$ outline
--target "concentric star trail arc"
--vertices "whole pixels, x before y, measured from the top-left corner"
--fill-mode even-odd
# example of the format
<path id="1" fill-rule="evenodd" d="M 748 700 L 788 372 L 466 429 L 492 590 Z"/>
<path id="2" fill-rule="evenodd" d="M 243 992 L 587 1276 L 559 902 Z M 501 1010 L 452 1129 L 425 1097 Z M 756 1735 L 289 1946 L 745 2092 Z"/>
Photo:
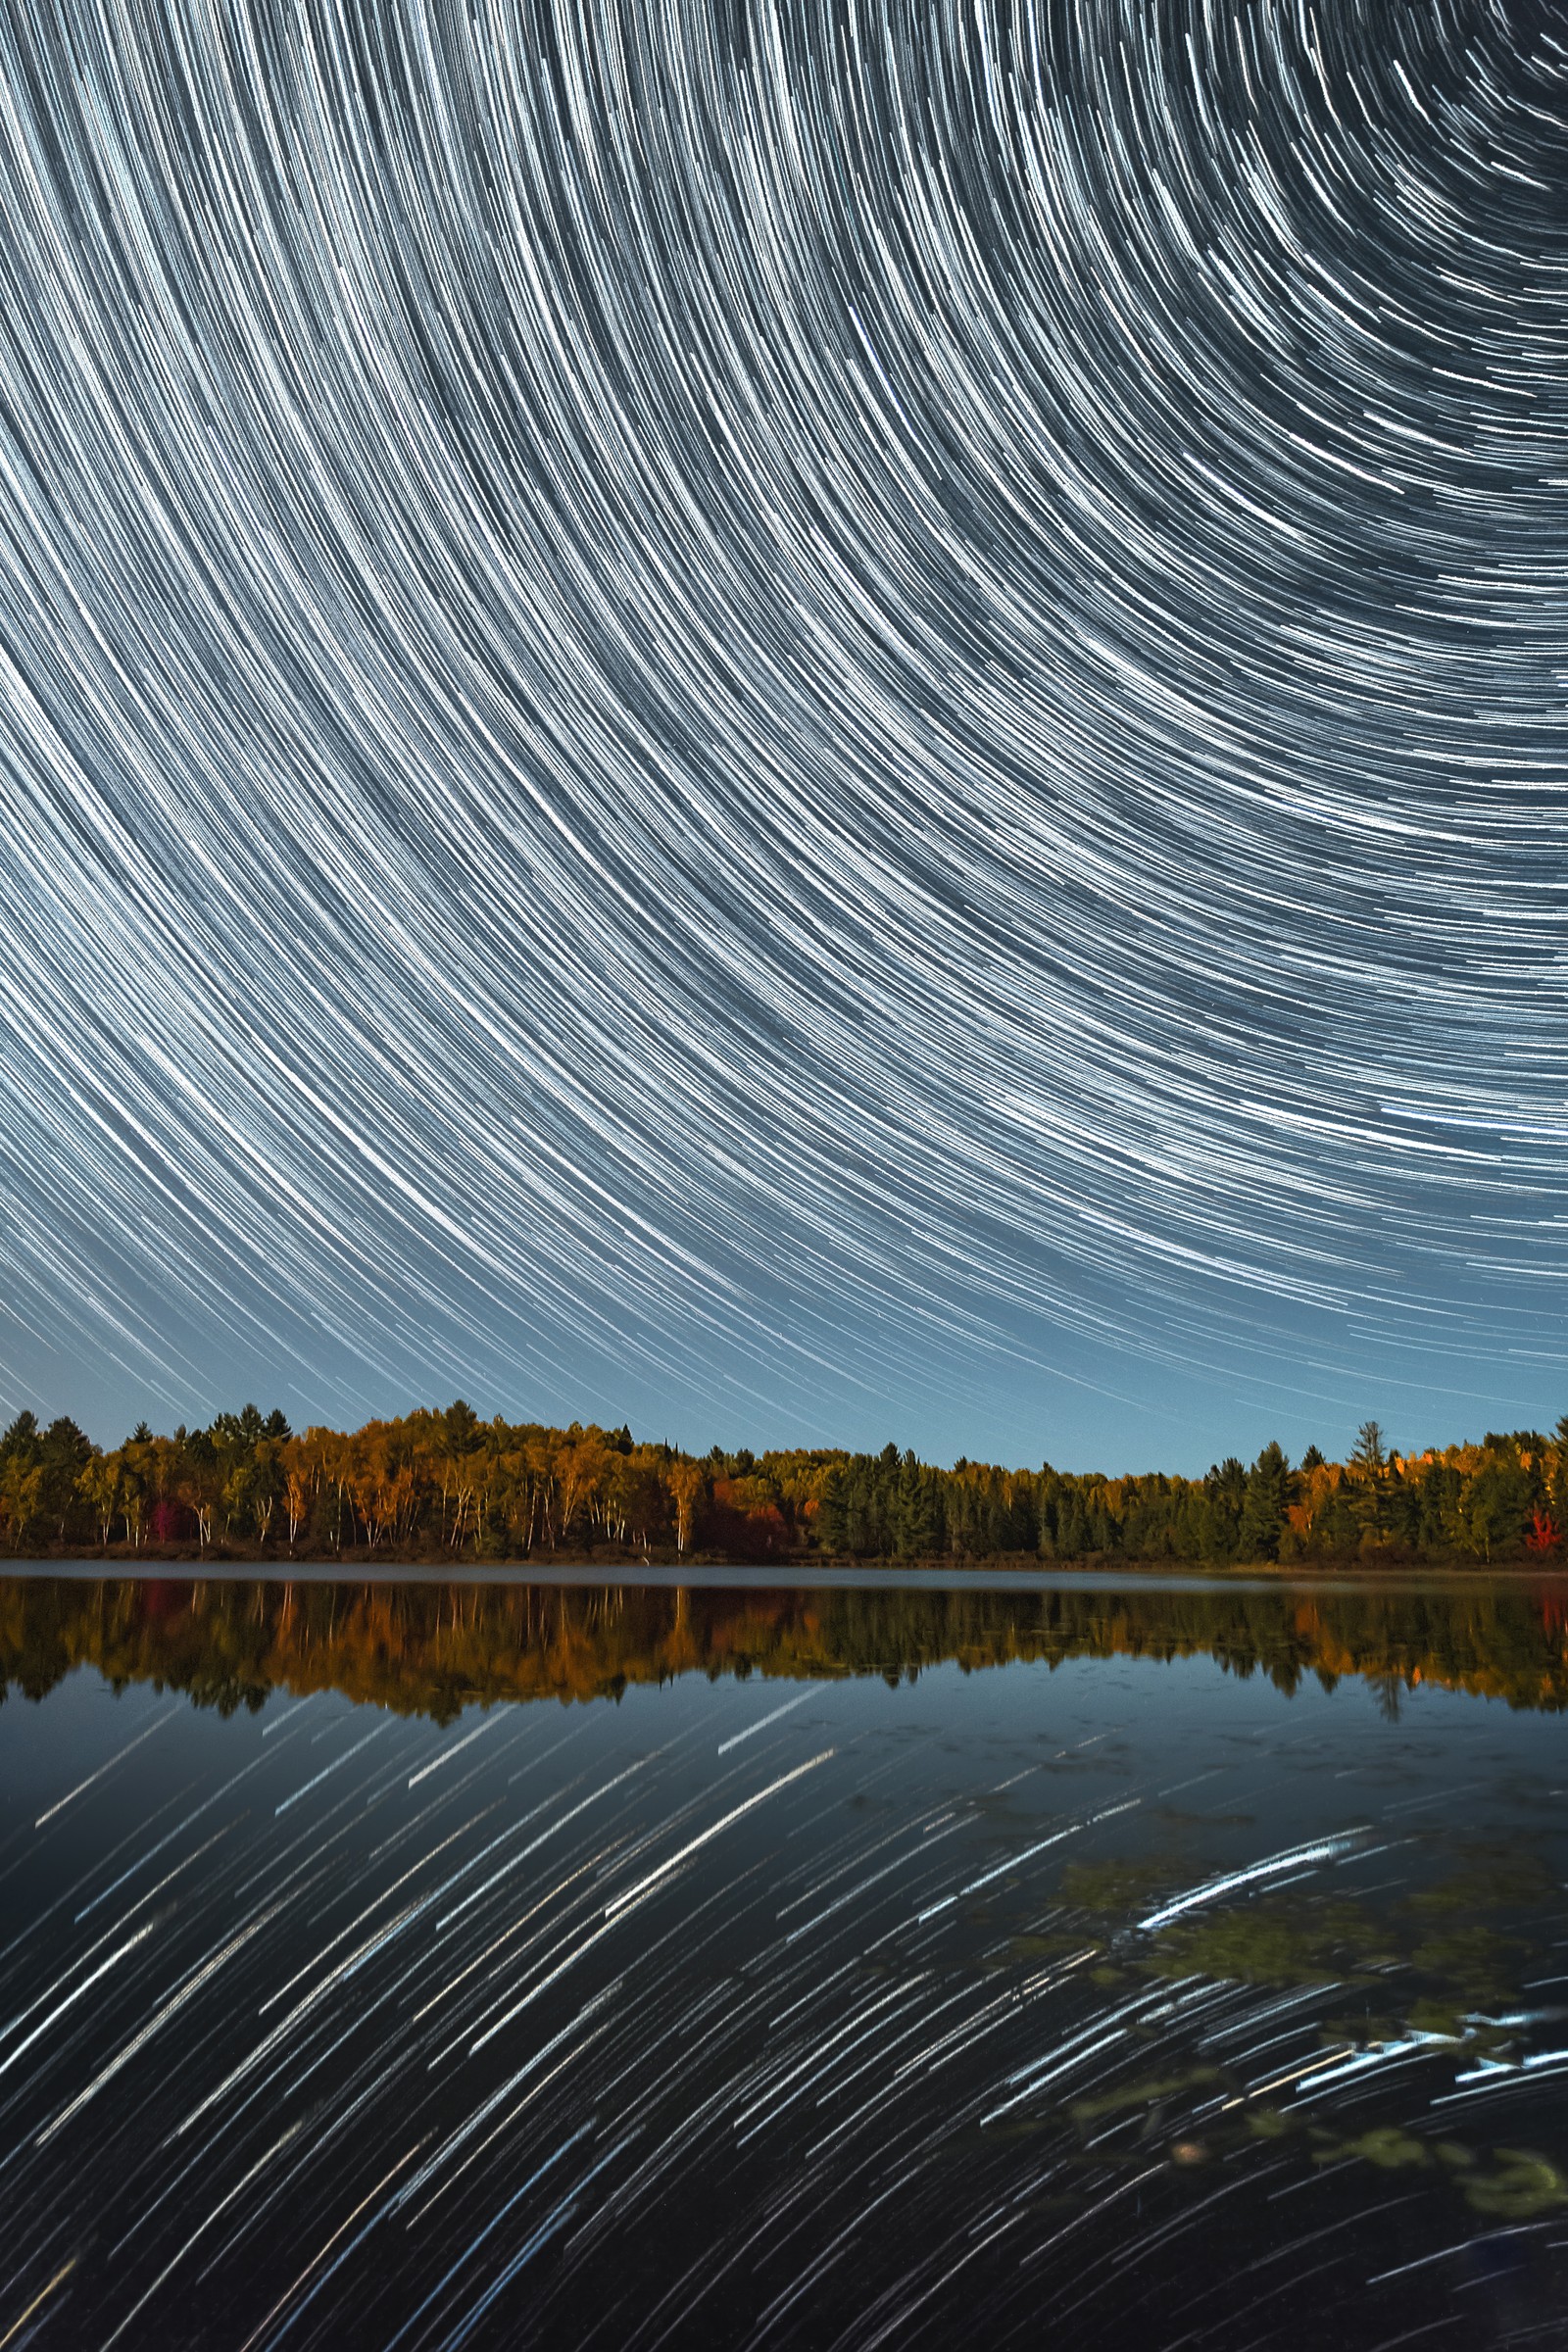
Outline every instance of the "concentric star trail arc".
<path id="1" fill-rule="evenodd" d="M 1181 1364 L 1309 1315 L 1464 1362 L 1561 1354 L 1568 623 L 1568 33 L 1554 11 L 1494 0 L 1098 0 L 916 8 L 907 0 L 33 0 L 0 29 L 0 686 L 5 1348 L 19 1375 L 98 1357 L 178 1399 L 214 1398 L 235 1359 L 321 1383 L 671 1384 L 710 1400 L 739 1376 L 777 1402 L 840 1378 L 891 1398 L 951 1379 L 954 1360 L 1073 1360 L 1091 1343 Z"/>

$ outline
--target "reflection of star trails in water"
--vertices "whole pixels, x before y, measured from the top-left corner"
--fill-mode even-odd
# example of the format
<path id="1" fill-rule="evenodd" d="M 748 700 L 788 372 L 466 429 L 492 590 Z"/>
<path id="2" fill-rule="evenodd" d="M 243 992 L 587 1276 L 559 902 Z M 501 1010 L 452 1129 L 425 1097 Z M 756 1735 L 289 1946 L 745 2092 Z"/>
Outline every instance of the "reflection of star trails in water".
<path id="1" fill-rule="evenodd" d="M 26 2324 L 69 2277 L 75 2266 L 75 2257 L 65 2264 L 38 2293 L 0 2338 L 0 2351 L 13 2342 Z"/>
<path id="2" fill-rule="evenodd" d="M 122 2346 L 184 2331 L 203 2342 L 389 2344 L 581 2345 L 586 2328 L 644 2352 L 666 2340 L 864 2343 L 922 2309 L 936 2333 L 1004 2343 L 1057 2315 L 1074 2342 L 1120 2344 L 1152 2302 L 1215 2337 L 1235 2324 L 1301 2352 L 1322 2332 L 1289 2254 L 1305 2238 L 1352 2348 L 1447 2316 L 1463 2235 L 1529 2220 L 1557 2234 L 1568 2189 L 1561 2140 L 1561 2010 L 1530 1992 L 1560 1939 L 1562 1880 L 1529 1766 L 1547 1726 L 1423 1684 L 1396 1732 L 1346 1689 L 1244 1677 L 1230 1662 L 1148 1655 L 1121 1669 L 1016 1659 L 990 1676 L 938 1667 L 890 1690 L 875 1671 L 807 1688 L 833 1719 L 834 1749 L 762 1680 L 662 1682 L 574 1709 L 514 1706 L 438 1721 L 317 1694 L 220 1719 L 182 1704 L 157 1742 L 133 1743 L 80 1677 L 0 1714 L 0 1787 L 90 1786 L 11 1854 L 0 1990 L 11 2282 L 0 2326 Z M 1560 2309 L 1546 2242 L 1521 2249 L 1526 2316 Z M 1161 1796 L 1173 1750 L 1191 1758 L 1203 1811 L 1171 1813 Z M 1484 1949 L 1498 1996 L 1480 2010 L 1465 1988 Z M 1226 2261 L 1215 2262 L 1210 2198 L 1224 2187 Z M 367 1628 L 386 1647 L 390 1625 L 362 1592 Z M 763 1733 L 717 1765 L 714 1742 Z"/>
<path id="3" fill-rule="evenodd" d="M 1480 0 L 1354 0 L 1324 15 L 1125 0 L 976 11 L 517 6 L 119 10 L 13 10 L 3 41 L 0 614 L 8 817 L 1 874 L 7 1358 L 43 1367 L 46 1337 L 182 1404 L 259 1366 L 310 1396 L 529 1376 L 695 1396 L 952 1394 L 995 1345 L 1087 1375 L 1096 1339 L 1180 1361 L 1253 1346 L 1294 1367 L 1293 1317 L 1324 1309 L 1337 1362 L 1379 1334 L 1515 1368 L 1561 1355 L 1541 1302 L 1565 1261 L 1562 649 L 1568 602 L 1568 51 L 1550 15 Z"/>
<path id="4" fill-rule="evenodd" d="M 815 1690 L 807 1690 L 790 1698 L 743 1730 L 718 1743 L 714 1754 L 721 1756 L 757 1736 L 795 1708 L 819 1694 Z"/>
<path id="5" fill-rule="evenodd" d="M 1271 1855 L 1237 1871 L 1209 1880 L 1166 1902 L 1136 1923 L 1144 1933 L 1155 1933 L 1186 1913 L 1250 1887 L 1311 1870 L 1316 1864 L 1359 1851 L 1368 1834 L 1365 1826 Z"/>

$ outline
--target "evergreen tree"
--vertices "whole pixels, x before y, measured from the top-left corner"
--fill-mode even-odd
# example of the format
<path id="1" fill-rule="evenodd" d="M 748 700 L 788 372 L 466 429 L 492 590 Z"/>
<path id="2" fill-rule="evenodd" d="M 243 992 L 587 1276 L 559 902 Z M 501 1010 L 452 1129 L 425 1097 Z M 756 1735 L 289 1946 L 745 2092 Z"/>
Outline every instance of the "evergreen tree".
<path id="1" fill-rule="evenodd" d="M 1390 1466 L 1383 1429 L 1375 1419 L 1360 1425 L 1357 1442 L 1348 1465 L 1354 1483 L 1352 1505 L 1363 1540 L 1380 1541 L 1389 1533 L 1389 1490 Z"/>
<path id="2" fill-rule="evenodd" d="M 1238 1457 L 1227 1457 L 1225 1461 L 1211 1467 L 1203 1483 L 1206 1505 L 1203 1551 L 1205 1557 L 1223 1561 L 1236 1558 L 1240 1544 L 1242 1517 L 1247 1495 L 1248 1473 Z"/>
<path id="3" fill-rule="evenodd" d="M 1288 1507 L 1293 1493 L 1290 1464 L 1277 1441 L 1268 1443 L 1260 1452 L 1247 1478 L 1239 1530 L 1239 1546 L 1243 1558 L 1277 1560 Z"/>
<path id="4" fill-rule="evenodd" d="M 64 1543 L 72 1533 L 89 1533 L 91 1523 L 83 1507 L 78 1486 L 79 1477 L 92 1457 L 92 1445 L 77 1425 L 70 1417 L 60 1417 L 51 1423 L 41 1438 L 39 1466 L 42 1472 L 38 1507 L 50 1525 L 53 1540 Z"/>
<path id="5" fill-rule="evenodd" d="M 892 1525 L 895 1554 L 903 1560 L 933 1558 L 940 1547 L 940 1506 L 936 1474 L 925 1468 L 910 1449 L 904 1456 L 894 1499 Z"/>
<path id="6" fill-rule="evenodd" d="M 848 1549 L 848 1515 L 846 1497 L 846 1472 L 836 1463 L 829 1470 L 823 1483 L 816 1515 L 816 1527 L 821 1547 L 833 1555 Z"/>

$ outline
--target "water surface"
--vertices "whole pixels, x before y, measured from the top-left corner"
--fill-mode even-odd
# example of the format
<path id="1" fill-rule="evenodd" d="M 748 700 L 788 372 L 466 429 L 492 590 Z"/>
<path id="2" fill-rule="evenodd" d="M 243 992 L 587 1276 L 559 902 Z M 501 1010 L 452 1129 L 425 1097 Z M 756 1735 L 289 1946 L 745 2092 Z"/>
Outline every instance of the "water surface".
<path id="1" fill-rule="evenodd" d="M 16 1579 L 0 1584 L 0 2343 L 74 2346 L 853 2345 L 1055 2340 L 1076 2346 L 1544 2344 L 1568 2340 L 1568 1933 L 1563 1609 L 1548 1584 L 1324 1592 L 1146 1587 L 994 1592 L 565 1590 Z"/>

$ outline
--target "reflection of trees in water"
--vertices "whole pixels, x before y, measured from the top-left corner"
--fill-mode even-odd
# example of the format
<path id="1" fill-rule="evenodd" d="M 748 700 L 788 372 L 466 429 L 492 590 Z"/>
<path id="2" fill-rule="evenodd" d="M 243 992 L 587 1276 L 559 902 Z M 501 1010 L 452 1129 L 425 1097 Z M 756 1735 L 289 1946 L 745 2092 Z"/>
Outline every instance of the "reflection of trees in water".
<path id="1" fill-rule="evenodd" d="M 1396 1671 L 1383 1670 L 1369 1676 L 1375 1692 L 1379 1709 L 1385 1720 L 1395 1724 L 1399 1720 L 1404 1685 Z"/>
<path id="2" fill-rule="evenodd" d="M 682 1674 L 811 1678 L 878 1674 L 894 1681 L 946 1661 L 969 1672 L 1030 1659 L 1053 1666 L 1078 1656 L 1211 1657 L 1240 1677 L 1262 1672 L 1285 1693 L 1311 1673 L 1328 1689 L 1348 1675 L 1367 1679 L 1387 1714 L 1422 1682 L 1554 1712 L 1568 1700 L 1568 1632 L 1553 1591 L 1457 1584 L 1406 1590 L 1351 1589 L 1305 1597 L 1288 1590 L 966 1592 L 573 1588 L 463 1585 L 21 1578 L 0 1580 L 0 1679 L 36 1698 L 78 1664 L 93 1665 L 115 1684 L 153 1681 L 221 1709 L 260 1704 L 270 1689 L 338 1690 L 352 1698 L 447 1720 L 472 1701 L 616 1697 L 629 1683 L 659 1683 Z"/>
<path id="3" fill-rule="evenodd" d="M 1059 1969 L 1110 2017 L 1154 1998 L 1100 2064 L 1021 2097 L 999 2119 L 953 2137 L 936 2159 L 974 2172 L 1028 2163 L 1066 2222 L 1117 2183 L 1193 2169 L 1195 2197 L 1257 2160 L 1276 2189 L 1344 2173 L 1338 2214 L 1404 2190 L 1441 2201 L 1453 2241 L 1479 2229 L 1551 2222 L 1568 2206 L 1568 2152 L 1544 2123 L 1552 2083 L 1526 2071 L 1563 2031 L 1534 1985 L 1550 1977 L 1568 1925 L 1545 1815 L 1513 1854 L 1463 1843 L 1463 1821 L 1427 1812 L 1363 1894 L 1337 1874 L 1167 1910 L 1171 1898 L 1229 1859 L 1236 1826 L 1164 1811 L 1119 1822 L 1111 1853 L 996 1877 L 955 1910 L 951 1959 L 880 1943 L 861 1957 L 867 1980 L 939 1970 L 944 1998 L 973 1967 L 1004 2012 L 1014 1986 Z M 742 1591 L 270 1582 L 0 1580 L 0 1676 L 36 1698 L 88 1663 L 118 1685 L 155 1681 L 221 1710 L 260 1702 L 270 1690 L 324 1690 L 448 1721 L 472 1700 L 589 1699 L 675 1676 L 901 1679 L 945 1661 L 973 1673 L 1018 1660 L 1205 1656 L 1293 1691 L 1305 1676 L 1361 1678 L 1388 1704 L 1423 1682 L 1555 1710 L 1568 1690 L 1568 1633 L 1549 1590 L 1449 1585 L 1421 1590 L 1119 1592 Z M 1410 2119 L 1410 2052 L 1433 2056 L 1444 2076 L 1481 2069 L 1507 2093 L 1506 2126 L 1479 2107 L 1433 2106 Z M 1207 2037 L 1211 2012 L 1183 2009 L 1193 1985 L 1252 1986 L 1264 2024 L 1229 2042 Z M 1302 2093 L 1322 2070 L 1361 2063 L 1341 2105 Z"/>

